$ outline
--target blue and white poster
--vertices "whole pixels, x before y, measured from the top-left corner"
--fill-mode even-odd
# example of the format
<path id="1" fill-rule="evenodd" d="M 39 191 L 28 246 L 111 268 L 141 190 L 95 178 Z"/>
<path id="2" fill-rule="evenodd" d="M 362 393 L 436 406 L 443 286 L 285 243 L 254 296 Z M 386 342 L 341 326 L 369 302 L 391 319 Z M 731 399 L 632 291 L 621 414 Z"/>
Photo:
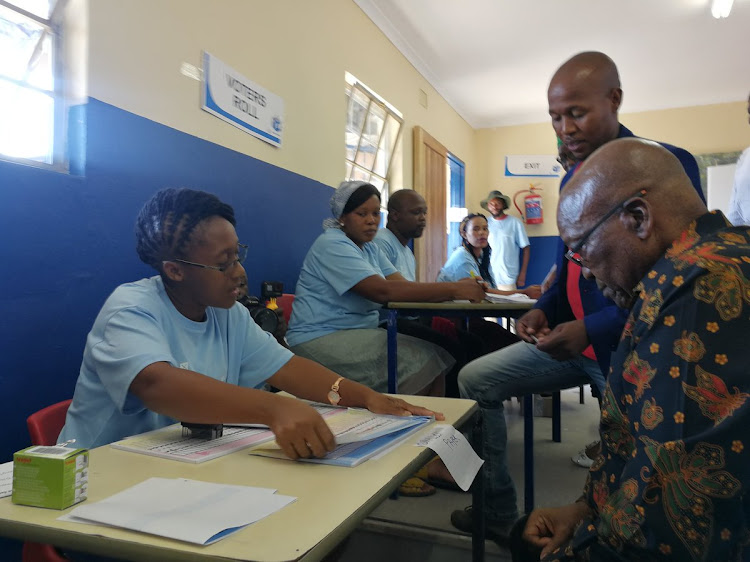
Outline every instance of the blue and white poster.
<path id="1" fill-rule="evenodd" d="M 281 147 L 284 111 L 284 103 L 282 98 L 240 74 L 220 60 L 204 51 L 203 56 L 203 78 L 202 109 L 263 140 L 277 147 Z"/>

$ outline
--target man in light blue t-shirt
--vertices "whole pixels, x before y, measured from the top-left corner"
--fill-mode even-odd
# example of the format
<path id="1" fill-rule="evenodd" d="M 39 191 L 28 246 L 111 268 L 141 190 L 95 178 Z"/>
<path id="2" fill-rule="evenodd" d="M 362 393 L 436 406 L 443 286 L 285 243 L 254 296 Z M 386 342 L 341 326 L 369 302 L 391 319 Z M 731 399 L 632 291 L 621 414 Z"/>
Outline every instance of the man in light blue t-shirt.
<path id="1" fill-rule="evenodd" d="M 391 194 L 388 201 L 388 218 L 386 227 L 379 230 L 374 240 L 388 259 L 407 281 L 416 281 L 416 261 L 409 244 L 413 239 L 421 237 L 426 226 L 427 205 L 423 197 L 414 190 L 402 189 Z"/>
<path id="2" fill-rule="evenodd" d="M 416 281 L 416 259 L 409 245 L 413 239 L 421 237 L 426 226 L 427 205 L 423 197 L 412 189 L 402 189 L 390 194 L 388 201 L 388 218 L 386 228 L 379 229 L 374 241 L 380 249 L 382 254 L 387 258 L 404 278 L 410 281 Z M 432 328 L 432 319 L 428 317 L 416 318 L 406 318 L 400 315 L 397 319 L 397 329 L 399 333 L 412 336 L 435 344 L 446 350 L 455 360 L 454 368 L 446 374 L 446 397 L 459 397 L 457 382 L 457 374 L 470 358 L 474 358 L 479 352 L 475 349 L 480 345 L 476 342 L 458 341 Z M 385 320 L 386 316 L 384 311 L 381 315 L 381 321 Z M 472 347 L 467 354 L 466 346 Z"/>
<path id="3" fill-rule="evenodd" d="M 504 212 L 509 208 L 510 198 L 499 191 L 493 190 L 489 194 L 487 198 L 480 203 L 481 207 L 490 212 L 491 217 L 488 221 L 489 233 L 489 244 L 492 250 L 491 257 L 491 269 L 496 283 L 497 289 L 512 290 L 526 285 L 526 275 L 530 254 L 529 240 L 522 222 L 516 218 L 508 215 Z M 519 250 L 523 250 L 523 259 L 519 260 Z"/>

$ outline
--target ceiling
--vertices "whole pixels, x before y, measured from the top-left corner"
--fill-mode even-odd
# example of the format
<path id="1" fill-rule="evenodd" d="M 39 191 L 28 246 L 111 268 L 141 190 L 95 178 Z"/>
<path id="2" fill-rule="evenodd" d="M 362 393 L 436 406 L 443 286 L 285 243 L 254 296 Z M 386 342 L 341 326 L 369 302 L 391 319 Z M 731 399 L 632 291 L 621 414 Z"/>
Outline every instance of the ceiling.
<path id="1" fill-rule="evenodd" d="M 547 121 L 546 92 L 549 80 L 560 64 L 577 52 L 596 49 L 611 56 L 619 68 L 624 93 L 621 111 L 625 113 L 746 100 L 750 89 L 750 0 L 736 0 L 729 18 L 718 20 L 711 17 L 711 0 L 354 0 L 371 19 L 448 103 L 475 129 Z"/>

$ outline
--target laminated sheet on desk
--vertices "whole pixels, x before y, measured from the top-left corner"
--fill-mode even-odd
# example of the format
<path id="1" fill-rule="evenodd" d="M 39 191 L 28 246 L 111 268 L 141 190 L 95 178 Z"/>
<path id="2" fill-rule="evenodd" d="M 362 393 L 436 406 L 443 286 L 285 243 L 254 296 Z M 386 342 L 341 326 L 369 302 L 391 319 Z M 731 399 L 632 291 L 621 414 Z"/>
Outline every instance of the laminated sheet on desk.
<path id="1" fill-rule="evenodd" d="M 211 544 L 248 525 L 266 517 L 295 501 L 295 497 L 276 494 L 272 489 L 220 484 L 184 479 L 170 479 L 153 477 L 99 502 L 81 505 L 65 516 L 65 520 L 104 524 L 202 545 Z"/>

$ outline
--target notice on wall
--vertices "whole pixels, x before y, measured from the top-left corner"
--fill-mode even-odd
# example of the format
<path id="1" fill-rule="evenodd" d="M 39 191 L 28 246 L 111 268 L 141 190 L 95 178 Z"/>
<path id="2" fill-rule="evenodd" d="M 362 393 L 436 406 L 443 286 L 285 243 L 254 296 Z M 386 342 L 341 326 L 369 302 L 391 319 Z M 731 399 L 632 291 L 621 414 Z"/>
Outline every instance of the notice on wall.
<path id="1" fill-rule="evenodd" d="M 203 52 L 203 76 L 202 109 L 251 134 L 277 147 L 281 147 L 284 110 L 283 99 L 239 73 L 209 53 Z"/>
<path id="2" fill-rule="evenodd" d="M 564 170 L 554 155 L 507 155 L 505 158 L 505 170 L 504 175 L 507 177 L 557 177 L 564 173 Z"/>

